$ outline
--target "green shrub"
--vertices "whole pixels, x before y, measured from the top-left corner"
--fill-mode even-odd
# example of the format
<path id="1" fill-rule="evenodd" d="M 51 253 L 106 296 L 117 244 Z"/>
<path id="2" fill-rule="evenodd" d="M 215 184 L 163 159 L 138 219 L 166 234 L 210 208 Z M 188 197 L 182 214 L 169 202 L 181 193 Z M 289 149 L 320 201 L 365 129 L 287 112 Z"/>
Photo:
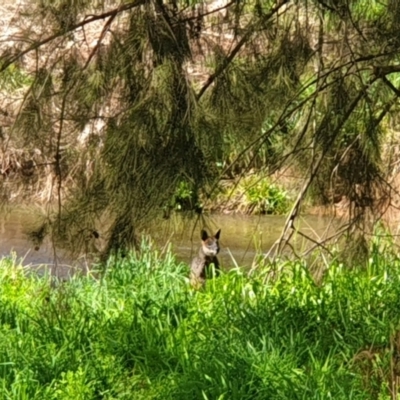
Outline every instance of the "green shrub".
<path id="1" fill-rule="evenodd" d="M 244 183 L 246 203 L 249 213 L 266 214 L 284 214 L 288 212 L 290 204 L 288 196 L 285 191 L 275 184 L 270 183 L 267 179 L 260 179 L 256 180 L 252 179 L 249 181 Z"/>
<path id="2" fill-rule="evenodd" d="M 143 244 L 141 255 L 131 254 L 124 258 L 111 258 L 103 272 L 87 276 L 75 276 L 64 283 L 48 276 L 38 277 L 11 259 L 4 259 L 0 264 L 0 389 L 3 399 L 233 399 L 389 399 L 397 347 L 395 338 L 400 326 L 399 306 L 400 302 L 400 261 L 387 249 L 379 250 L 375 246 L 367 269 L 350 269 L 336 262 L 328 266 L 323 281 L 317 285 L 304 262 L 286 262 L 279 265 L 279 272 L 272 276 L 268 266 L 250 276 L 238 269 L 223 273 L 219 278 L 208 281 L 205 290 L 196 291 L 189 286 L 187 265 L 176 263 L 170 252 L 163 258 L 148 244 Z"/>
<path id="3" fill-rule="evenodd" d="M 188 210 L 192 210 L 195 208 L 200 206 L 198 200 L 198 196 L 195 190 L 185 181 L 181 181 L 176 189 L 173 202 L 174 202 L 174 209 L 178 211 Z"/>
<path id="4" fill-rule="evenodd" d="M 32 83 L 32 78 L 30 77 L 24 72 L 15 64 L 11 64 L 5 71 L 0 74 L 0 90 L 4 90 L 10 92 L 14 91 L 24 86 L 26 86 Z"/>
<path id="5" fill-rule="evenodd" d="M 171 211 L 199 211 L 203 208 L 199 200 L 197 191 L 188 182 L 184 181 L 180 181 L 175 190 L 173 197 L 167 206 L 164 207 L 164 217 L 169 218 Z"/>

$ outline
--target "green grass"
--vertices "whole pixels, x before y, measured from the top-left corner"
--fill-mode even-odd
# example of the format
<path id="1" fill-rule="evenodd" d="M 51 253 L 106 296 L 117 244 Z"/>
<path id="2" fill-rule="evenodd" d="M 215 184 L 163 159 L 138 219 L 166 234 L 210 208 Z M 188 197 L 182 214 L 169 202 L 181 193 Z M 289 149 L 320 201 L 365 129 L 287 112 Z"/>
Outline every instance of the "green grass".
<path id="1" fill-rule="evenodd" d="M 283 262 L 250 276 L 236 269 L 208 282 L 206 290 L 196 291 L 188 287 L 188 267 L 175 262 L 171 254 L 161 258 L 149 245 L 143 245 L 143 253 L 139 258 L 132 254 L 123 259 L 110 260 L 104 277 L 77 276 L 66 282 L 54 282 L 48 277 L 38 277 L 8 258 L 0 262 L 0 399 L 183 399 L 241 399 L 390 399 L 398 348 L 395 338 L 400 325 L 400 260 L 387 249 L 380 251 L 373 249 L 368 267 L 352 268 L 334 263 L 328 267 L 322 282 L 316 285 L 304 262 Z"/>

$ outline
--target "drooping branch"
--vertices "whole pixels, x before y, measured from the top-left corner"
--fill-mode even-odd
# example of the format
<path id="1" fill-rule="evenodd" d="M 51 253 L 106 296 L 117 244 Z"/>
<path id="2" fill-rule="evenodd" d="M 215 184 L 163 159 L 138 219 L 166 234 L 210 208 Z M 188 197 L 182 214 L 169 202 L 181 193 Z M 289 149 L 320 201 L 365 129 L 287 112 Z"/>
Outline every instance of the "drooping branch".
<path id="1" fill-rule="evenodd" d="M 67 29 L 61 30 L 51 35 L 46 38 L 34 43 L 26 49 L 21 51 L 17 54 L 11 57 L 4 59 L 0 66 L 0 73 L 7 69 L 13 63 L 27 54 L 38 49 L 44 45 L 51 42 L 56 39 L 76 30 L 77 29 L 82 27 L 95 21 L 105 19 L 112 16 L 111 20 L 115 18 L 118 14 L 129 10 L 142 5 L 146 3 L 146 0 L 135 0 L 134 2 L 122 5 L 112 10 L 98 15 L 94 15 L 89 18 L 85 17 L 85 19 L 71 26 Z"/>
<path id="2" fill-rule="evenodd" d="M 335 129 L 334 133 L 331 137 L 330 141 L 330 145 L 325 146 L 325 148 L 314 165 L 311 165 L 307 180 L 301 189 L 291 210 L 285 224 L 284 228 L 280 237 L 275 244 L 277 247 L 277 254 L 280 254 L 286 244 L 290 239 L 295 231 L 294 223 L 300 211 L 300 207 L 303 201 L 305 196 L 318 173 L 330 146 L 332 145 L 338 134 L 362 98 L 366 96 L 368 87 L 371 87 L 378 78 L 376 77 L 372 77 L 367 87 L 360 91 L 355 99 L 351 103 L 342 118 L 340 122 Z"/>
<path id="3" fill-rule="evenodd" d="M 397 97 L 400 97 L 400 90 L 395 87 L 387 78 L 386 76 L 382 76 L 382 81 L 395 93 Z"/>
<path id="4" fill-rule="evenodd" d="M 182 23 L 193 21 L 199 19 L 201 19 L 205 17 L 219 12 L 227 9 L 231 6 L 235 4 L 235 0 L 233 0 L 223 6 L 213 9 L 209 11 L 204 12 L 197 15 L 181 19 L 179 22 Z"/>
<path id="5" fill-rule="evenodd" d="M 249 23 L 245 30 L 246 32 L 241 39 L 234 48 L 229 55 L 222 63 L 213 74 L 211 74 L 197 95 L 197 100 L 200 100 L 206 91 L 212 84 L 229 66 L 235 58 L 238 53 L 249 40 L 255 31 L 257 24 Z M 267 15 L 262 18 L 264 23 L 274 16 L 282 7 L 291 0 L 282 0 L 278 2 L 278 3 Z"/>

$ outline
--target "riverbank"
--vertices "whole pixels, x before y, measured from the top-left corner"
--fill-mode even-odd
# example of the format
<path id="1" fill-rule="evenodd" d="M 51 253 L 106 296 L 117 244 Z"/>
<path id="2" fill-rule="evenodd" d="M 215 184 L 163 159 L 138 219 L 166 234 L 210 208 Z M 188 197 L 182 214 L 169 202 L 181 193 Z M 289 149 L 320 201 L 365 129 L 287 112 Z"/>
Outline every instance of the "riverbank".
<path id="1" fill-rule="evenodd" d="M 161 257 L 151 246 L 144 244 L 141 257 L 131 254 L 123 259 L 110 260 L 104 273 L 92 271 L 89 275 L 76 275 L 66 282 L 37 276 L 8 258 L 0 262 L 0 340 L 0 389 L 5 399 L 184 399 L 356 399 L 395 399 L 399 345 L 400 262 L 388 246 L 374 244 L 368 266 L 332 264 L 320 266 L 325 270 L 323 281 L 315 282 L 305 262 L 277 262 L 249 276 L 237 268 L 208 283 L 204 291 L 193 291 L 188 284 L 188 267 L 175 261 L 170 252 Z"/>

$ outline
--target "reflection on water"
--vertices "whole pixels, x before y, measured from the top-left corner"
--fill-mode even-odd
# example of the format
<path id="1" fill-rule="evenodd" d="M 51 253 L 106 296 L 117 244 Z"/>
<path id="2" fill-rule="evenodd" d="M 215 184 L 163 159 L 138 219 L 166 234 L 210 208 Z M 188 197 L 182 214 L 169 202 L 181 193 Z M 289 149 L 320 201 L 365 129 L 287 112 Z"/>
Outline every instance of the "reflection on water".
<path id="1" fill-rule="evenodd" d="M 167 220 L 154 221 L 144 233 L 149 234 L 160 248 L 164 248 L 168 243 L 172 243 L 172 249 L 178 260 L 189 263 L 191 259 L 198 251 L 200 243 L 200 231 L 204 226 L 212 235 L 221 228 L 221 236 L 220 240 L 221 250 L 219 257 L 223 267 L 228 268 L 237 264 L 241 266 L 251 266 L 256 254 L 264 254 L 268 252 L 279 237 L 285 222 L 285 216 L 260 216 L 222 215 L 218 214 L 205 217 L 201 217 L 201 219 L 185 218 L 181 215 L 176 215 Z M 11 252 L 15 252 L 18 258 L 24 258 L 24 264 L 35 266 L 45 264 L 51 266 L 57 261 L 57 271 L 63 275 L 69 271 L 71 266 L 79 264 L 79 268 L 86 267 L 85 259 L 73 260 L 61 249 L 55 249 L 48 236 L 38 250 L 29 238 L 27 232 L 38 225 L 38 213 L 31 209 L 14 209 L 1 213 L 0 224 L 0 256 L 9 256 Z M 332 220 L 326 217 L 308 216 L 298 221 L 296 225 L 306 234 L 314 238 L 323 235 L 331 224 Z M 308 244 L 301 238 L 297 238 L 294 245 L 298 249 L 304 249 Z"/>

